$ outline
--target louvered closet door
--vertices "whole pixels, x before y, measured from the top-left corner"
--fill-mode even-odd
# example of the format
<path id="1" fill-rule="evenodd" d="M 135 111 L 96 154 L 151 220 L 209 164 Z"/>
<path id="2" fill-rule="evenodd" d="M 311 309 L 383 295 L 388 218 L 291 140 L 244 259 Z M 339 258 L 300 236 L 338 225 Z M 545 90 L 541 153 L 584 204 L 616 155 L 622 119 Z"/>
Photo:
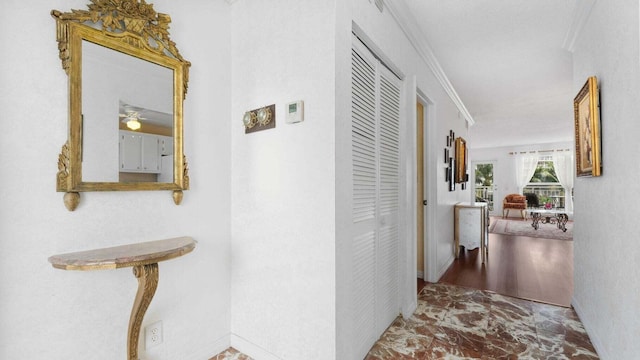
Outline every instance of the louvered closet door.
<path id="1" fill-rule="evenodd" d="M 379 220 L 377 245 L 376 249 L 377 261 L 376 267 L 377 297 L 377 330 L 380 335 L 399 314 L 399 239 L 398 235 L 399 205 L 399 130 L 400 108 L 400 82 L 385 66 L 379 66 L 380 79 L 379 96 L 379 145 L 378 149 L 379 157 Z"/>
<path id="2" fill-rule="evenodd" d="M 357 336 L 357 354 L 362 357 L 399 313 L 398 215 L 399 181 L 399 127 L 400 81 L 373 56 L 355 37 L 352 52 L 352 116 L 353 214 L 353 290 L 354 329 Z"/>

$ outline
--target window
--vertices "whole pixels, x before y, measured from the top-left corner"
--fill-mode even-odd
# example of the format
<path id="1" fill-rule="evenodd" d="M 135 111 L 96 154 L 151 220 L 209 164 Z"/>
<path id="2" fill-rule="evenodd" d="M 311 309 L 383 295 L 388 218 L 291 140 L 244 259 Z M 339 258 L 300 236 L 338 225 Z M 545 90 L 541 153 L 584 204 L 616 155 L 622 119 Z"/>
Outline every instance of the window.
<path id="1" fill-rule="evenodd" d="M 528 206 L 542 206 L 545 204 L 550 204 L 554 207 L 563 208 L 565 207 L 565 189 L 560 183 L 557 176 L 551 156 L 541 156 L 538 161 L 534 174 L 527 185 L 524 189 L 523 194 L 534 194 L 537 196 L 538 204 L 531 204 L 531 200 Z"/>
<path id="2" fill-rule="evenodd" d="M 541 157 L 541 159 L 539 160 L 534 174 L 528 183 L 559 183 L 551 157 Z"/>

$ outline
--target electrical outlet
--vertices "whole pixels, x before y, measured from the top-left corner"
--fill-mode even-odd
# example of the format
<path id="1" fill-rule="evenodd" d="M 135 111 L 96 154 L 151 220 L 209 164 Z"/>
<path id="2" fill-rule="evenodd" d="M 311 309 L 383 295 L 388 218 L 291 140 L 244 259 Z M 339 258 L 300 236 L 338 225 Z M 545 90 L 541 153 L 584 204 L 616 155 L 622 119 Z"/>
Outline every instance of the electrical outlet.
<path id="1" fill-rule="evenodd" d="M 149 349 L 156 346 L 162 344 L 163 340 L 162 321 L 158 321 L 145 327 L 145 349 Z"/>

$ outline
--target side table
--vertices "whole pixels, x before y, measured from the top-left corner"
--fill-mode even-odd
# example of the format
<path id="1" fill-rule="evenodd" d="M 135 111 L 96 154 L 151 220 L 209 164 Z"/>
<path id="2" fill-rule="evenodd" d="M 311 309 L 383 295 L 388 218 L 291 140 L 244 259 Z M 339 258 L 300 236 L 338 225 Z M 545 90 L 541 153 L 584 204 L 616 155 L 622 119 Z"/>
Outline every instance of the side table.
<path id="1" fill-rule="evenodd" d="M 189 236 L 147 242 L 55 255 L 47 259 L 56 269 L 87 271 L 116 269 L 126 267 L 133 267 L 133 274 L 138 280 L 138 289 L 131 313 L 128 329 L 128 335 L 127 348 L 128 360 L 138 360 L 138 344 L 140 329 L 144 315 L 155 293 L 159 279 L 158 263 L 167 260 L 179 257 L 193 251 L 197 242 Z"/>

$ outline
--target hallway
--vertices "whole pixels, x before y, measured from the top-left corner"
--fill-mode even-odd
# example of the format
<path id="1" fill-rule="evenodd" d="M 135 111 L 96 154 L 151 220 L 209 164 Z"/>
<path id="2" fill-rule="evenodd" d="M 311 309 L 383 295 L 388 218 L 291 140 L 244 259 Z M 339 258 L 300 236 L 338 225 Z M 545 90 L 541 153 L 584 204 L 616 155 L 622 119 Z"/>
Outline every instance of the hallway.
<path id="1" fill-rule="evenodd" d="M 465 358 L 480 359 L 514 359 L 518 358 L 537 359 L 599 359 L 582 324 L 573 309 L 544 304 L 500 295 L 492 292 L 439 283 L 426 285 L 419 295 L 417 311 L 408 319 L 398 318 L 375 345 L 365 360 L 418 359 Z"/>
<path id="2" fill-rule="evenodd" d="M 489 257 L 484 267 L 480 262 L 478 249 L 469 251 L 462 249 L 460 253 L 460 258 L 456 260 L 439 280 L 441 282 L 484 290 L 490 290 L 504 295 L 567 307 L 571 305 L 573 290 L 573 241 L 515 236 L 489 233 Z"/>
<path id="3" fill-rule="evenodd" d="M 374 360 L 419 359 L 423 360 L 461 357 L 473 359 L 515 359 L 519 358 L 536 359 L 599 359 L 581 322 L 573 309 L 519 299 L 481 290 L 441 283 L 425 283 L 419 295 L 417 311 L 408 319 L 398 317 L 375 344 L 365 359 Z M 230 348 L 210 360 L 252 360 L 247 356 Z"/>
<path id="4" fill-rule="evenodd" d="M 479 359 L 512 358 L 544 359 L 553 358 L 586 359 L 599 359 L 581 322 L 570 304 L 573 291 L 573 241 L 514 236 L 491 233 L 489 239 L 489 255 L 486 265 L 481 264 L 478 249 L 467 251 L 461 249 L 460 256 L 448 269 L 437 284 L 428 283 L 418 278 L 418 304 L 416 312 L 408 320 L 398 317 L 371 349 L 365 360 L 425 359 L 438 359 L 450 356 Z M 251 360 L 251 358 L 232 348 L 210 360 Z"/>

